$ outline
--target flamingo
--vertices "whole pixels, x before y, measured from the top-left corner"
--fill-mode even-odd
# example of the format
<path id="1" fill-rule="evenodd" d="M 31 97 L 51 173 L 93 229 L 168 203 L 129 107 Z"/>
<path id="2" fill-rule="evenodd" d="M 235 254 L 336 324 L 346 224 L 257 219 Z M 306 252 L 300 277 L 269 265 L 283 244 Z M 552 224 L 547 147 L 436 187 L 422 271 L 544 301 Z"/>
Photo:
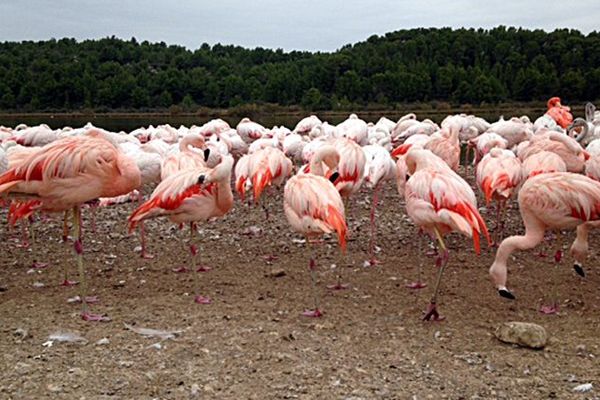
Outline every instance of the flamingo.
<path id="1" fill-rule="evenodd" d="M 528 145 L 517 152 L 518 157 L 523 161 L 532 155 L 542 151 L 550 151 L 555 153 L 563 159 L 567 167 L 567 171 L 572 172 L 582 172 L 585 167 L 585 162 L 589 157 L 589 153 L 586 152 L 576 140 L 564 134 L 553 132 L 533 136 Z"/>
<path id="2" fill-rule="evenodd" d="M 275 185 L 279 187 L 291 173 L 293 164 L 291 160 L 287 158 L 281 150 L 271 147 L 266 147 L 258 151 L 249 155 L 247 165 L 248 178 L 252 183 L 254 198 L 254 202 L 258 203 L 261 195 L 267 186 Z M 269 211 L 263 203 L 264 210 L 267 220 L 269 217 Z"/>
<path id="3" fill-rule="evenodd" d="M 541 242 L 547 229 L 570 229 L 577 228 L 584 224 L 589 224 L 583 230 L 600 220 L 600 183 L 582 175 L 566 172 L 556 172 L 536 175 L 528 179 L 523 185 L 518 195 L 519 207 L 525 228 L 525 235 L 512 236 L 504 239 L 498 248 L 494 261 L 490 268 L 490 274 L 500 296 L 510 299 L 515 299 L 514 294 L 506 287 L 507 275 L 507 260 L 515 250 L 524 250 L 533 248 Z M 553 305 L 543 307 L 539 310 L 545 313 L 555 313 L 559 308 L 555 297 Z M 560 257 L 555 257 L 558 265 Z"/>
<path id="4" fill-rule="evenodd" d="M 323 163 L 332 171 L 338 165 L 340 157 L 335 148 L 329 145 L 324 145 L 318 149 L 312 158 L 310 165 L 310 172 L 296 175 L 289 179 L 284 188 L 284 211 L 288 221 L 294 230 L 306 236 L 306 243 L 311 252 L 309 265 L 315 309 L 306 311 L 302 314 L 309 317 L 321 317 L 323 314 L 320 307 L 318 294 L 316 288 L 316 256 L 311 241 L 326 233 L 336 232 L 342 252 L 345 251 L 347 227 L 344 212 L 344 206 L 341 196 L 332 182 L 338 178 L 338 173 L 333 173 L 328 180 L 324 177 Z"/>
<path id="5" fill-rule="evenodd" d="M 128 193 L 139 186 L 141 182 L 140 172 L 133 160 L 121 153 L 113 144 L 101 138 L 71 137 L 52 142 L 27 158 L 19 165 L 10 169 L 0 176 L 0 194 L 9 194 L 22 198 L 39 201 L 39 210 L 53 212 L 73 210 L 74 231 L 75 235 L 74 246 L 81 284 L 82 318 L 87 321 L 100 321 L 107 319 L 103 316 L 89 313 L 86 297 L 87 288 L 83 260 L 83 246 L 81 236 L 81 217 L 80 208 L 83 203 L 103 197 L 113 197 Z"/>
<path id="6" fill-rule="evenodd" d="M 494 243 L 497 244 L 498 240 L 502 238 L 504 227 L 504 214 L 506 210 L 506 204 L 512 197 L 521 183 L 522 179 L 522 164 L 512 151 L 494 148 L 479 162 L 476 172 L 477 180 L 478 185 L 484 194 L 486 201 L 486 205 L 489 206 L 491 200 L 495 198 L 497 205 L 497 215 L 496 227 L 494 235 Z"/>
<path id="7" fill-rule="evenodd" d="M 558 97 L 553 97 L 548 100 L 547 105 L 548 109 L 546 115 L 550 116 L 554 121 L 564 129 L 566 129 L 573 121 L 573 116 L 570 112 L 570 107 L 561 105 L 561 99 Z"/>
<path id="8" fill-rule="evenodd" d="M 191 168 L 204 167 L 205 165 L 205 161 L 200 154 L 193 151 L 190 147 L 191 146 L 201 149 L 205 149 L 205 141 L 202 136 L 195 134 L 190 134 L 183 138 L 179 143 L 179 152 L 172 154 L 164 159 L 161 166 L 161 180 L 183 169 Z"/>
<path id="9" fill-rule="evenodd" d="M 406 183 L 405 191 L 406 209 L 411 220 L 425 232 L 436 236 L 442 252 L 438 260 L 440 266 L 434 292 L 423 320 L 439 320 L 443 319 L 437 310 L 437 296 L 443 272 L 448 262 L 449 254 L 442 235 L 452 232 L 458 232 L 473 239 L 474 246 L 476 253 L 480 254 L 480 242 L 479 235 L 484 234 L 490 244 L 490 238 L 485 223 L 479 214 L 475 195 L 469 184 L 465 181 L 449 167 L 441 163 L 439 157 L 427 150 L 413 149 L 408 152 L 405 159 L 408 172 L 411 176 Z"/>
<path id="10" fill-rule="evenodd" d="M 366 159 L 365 174 L 365 179 L 373 189 L 371 213 L 370 214 L 371 238 L 369 248 L 369 260 L 365 263 L 372 266 L 380 263 L 375 257 L 375 235 L 376 231 L 375 224 L 376 209 L 378 200 L 377 194 L 380 187 L 381 182 L 391 179 L 396 178 L 396 166 L 388 151 L 380 145 L 367 145 L 362 148 L 365 154 Z"/>
<path id="11" fill-rule="evenodd" d="M 456 172 L 458 169 L 460 162 L 460 153 L 459 130 L 455 124 L 451 124 L 432 136 L 431 140 L 427 142 L 424 146 L 425 149 L 429 150 L 446 162 L 450 168 Z"/>
<path id="12" fill-rule="evenodd" d="M 200 304 L 207 304 L 211 302 L 210 298 L 200 295 L 198 272 L 207 269 L 202 267 L 196 270 L 196 256 L 198 252 L 195 242 L 196 228 L 195 223 L 217 217 L 221 217 L 230 211 L 233 205 L 233 195 L 231 189 L 231 171 L 234 163 L 232 155 L 222 156 L 221 162 L 214 168 L 196 167 L 182 170 L 167 177 L 158 185 L 148 200 L 135 210 L 128 219 L 130 233 L 140 221 L 161 216 L 167 216 L 173 223 L 190 223 L 190 239 L 189 246 L 191 257 L 194 277 L 195 293 L 194 302 Z"/>
<path id="13" fill-rule="evenodd" d="M 542 151 L 527 158 L 522 164 L 523 174 L 523 178 L 527 179 L 542 173 L 555 172 L 566 172 L 567 168 L 565 163 L 561 157 L 555 153 L 547 151 Z"/>

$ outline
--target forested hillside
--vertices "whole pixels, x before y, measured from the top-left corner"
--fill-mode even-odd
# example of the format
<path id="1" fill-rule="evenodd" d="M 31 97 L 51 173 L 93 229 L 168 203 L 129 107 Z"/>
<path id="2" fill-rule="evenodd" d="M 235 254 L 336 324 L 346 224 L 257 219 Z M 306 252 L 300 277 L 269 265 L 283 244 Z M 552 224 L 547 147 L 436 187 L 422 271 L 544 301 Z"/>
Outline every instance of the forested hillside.
<path id="1" fill-rule="evenodd" d="M 550 33 L 500 27 L 491 30 L 411 29 L 371 37 L 364 42 L 345 46 L 333 53 L 288 52 L 267 49 L 205 44 L 195 50 L 158 43 L 126 41 L 115 38 L 78 42 L 72 39 L 51 40 L 40 42 L 0 42 L 0 110 L 33 111 L 92 109 L 99 110 L 141 110 L 162 109 L 177 105 L 191 111 L 198 107 L 229 107 L 252 103 L 272 103 L 284 106 L 300 105 L 307 109 L 335 109 L 376 104 L 388 108 L 398 103 L 439 101 L 457 103 L 544 100 L 552 95 L 560 95 L 567 103 L 600 99 L 600 33 L 584 35 L 574 30 L 560 30 Z"/>

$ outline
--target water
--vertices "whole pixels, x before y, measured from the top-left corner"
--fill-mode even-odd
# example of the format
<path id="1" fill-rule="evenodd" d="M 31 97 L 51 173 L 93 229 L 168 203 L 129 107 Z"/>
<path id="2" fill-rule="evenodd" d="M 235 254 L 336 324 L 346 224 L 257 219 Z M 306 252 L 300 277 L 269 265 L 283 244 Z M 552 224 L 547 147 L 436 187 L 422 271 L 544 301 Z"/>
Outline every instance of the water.
<path id="1" fill-rule="evenodd" d="M 2 114 L 0 118 L 0 126 L 14 127 L 22 123 L 32 126 L 45 123 L 53 129 L 57 129 L 67 126 L 75 128 L 80 127 L 90 122 L 96 126 L 112 131 L 124 131 L 128 132 L 143 126 L 169 124 L 175 127 L 183 126 L 201 125 L 217 117 L 204 115 L 134 114 L 101 114 L 97 115 L 65 114 L 22 114 L 18 115 Z M 528 114 L 533 121 L 546 110 L 539 108 L 505 109 L 500 109 L 470 110 L 464 111 L 480 116 L 491 122 L 498 120 L 502 116 L 507 118 Z M 306 115 L 299 114 L 257 114 L 250 118 L 266 127 L 283 125 L 291 129 Z M 409 111 L 385 111 L 383 112 L 357 112 L 359 117 L 369 122 L 376 122 L 382 115 L 395 121 Z M 447 115 L 461 112 L 463 110 L 422 110 L 416 112 L 419 120 L 428 118 L 439 124 Z M 323 113 L 314 113 L 322 120 L 333 124 L 337 124 L 346 119 L 349 113 L 338 113 L 327 112 Z M 220 116 L 234 128 L 242 117 L 233 116 Z"/>

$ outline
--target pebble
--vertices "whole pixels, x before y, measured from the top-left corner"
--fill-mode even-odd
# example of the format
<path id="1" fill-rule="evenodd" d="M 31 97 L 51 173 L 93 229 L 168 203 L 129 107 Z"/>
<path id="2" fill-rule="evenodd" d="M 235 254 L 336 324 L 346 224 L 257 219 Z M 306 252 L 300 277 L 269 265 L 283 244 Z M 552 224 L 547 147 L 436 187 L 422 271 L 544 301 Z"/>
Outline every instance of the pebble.
<path id="1" fill-rule="evenodd" d="M 514 344 L 525 347 L 536 349 L 541 349 L 545 347 L 548 340 L 548 336 L 545 329 L 541 326 L 533 323 L 519 322 L 512 321 L 499 325 L 495 332 L 495 337 L 499 340 L 506 343 Z"/>

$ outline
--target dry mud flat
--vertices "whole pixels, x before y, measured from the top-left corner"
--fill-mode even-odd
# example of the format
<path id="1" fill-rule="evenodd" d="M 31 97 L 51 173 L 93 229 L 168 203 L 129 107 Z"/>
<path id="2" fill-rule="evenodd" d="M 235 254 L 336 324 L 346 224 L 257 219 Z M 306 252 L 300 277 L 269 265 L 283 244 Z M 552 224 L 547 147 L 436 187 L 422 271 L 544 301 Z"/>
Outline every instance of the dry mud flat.
<path id="1" fill-rule="evenodd" d="M 422 240 L 403 213 L 403 205 L 391 184 L 382 195 L 378 235 L 380 267 L 366 268 L 370 192 L 365 191 L 353 200 L 350 212 L 351 238 L 344 275 L 352 288 L 332 293 L 324 287 L 336 279 L 332 264 L 339 264 L 337 246 L 329 239 L 320 248 L 318 279 L 325 316 L 319 319 L 304 318 L 300 313 L 311 304 L 305 247 L 289 229 L 282 212 L 281 196 L 271 196 L 267 202 L 272 217 L 266 222 L 263 210 L 238 203 L 226 218 L 201 226 L 201 260 L 214 268 L 200 277 L 205 295 L 212 297 L 211 305 L 197 305 L 192 302 L 192 276 L 171 271 L 188 260 L 188 253 L 177 238 L 187 238 L 187 230 L 179 231 L 162 219 L 146 224 L 154 260 L 141 260 L 133 250 L 138 244 L 137 238 L 125 234 L 125 220 L 133 205 L 124 205 L 98 211 L 96 235 L 89 230 L 89 212 L 84 212 L 86 219 L 85 245 L 90 289 L 101 301 L 92 306 L 95 312 L 106 313 L 112 320 L 106 323 L 86 323 L 78 317 L 79 305 L 66 301 L 79 293 L 77 287 L 61 288 L 62 266 L 68 266 L 74 279 L 76 271 L 70 247 L 60 243 L 62 221 L 57 217 L 36 223 L 36 243 L 28 250 L 13 247 L 19 230 L 10 233 L 5 225 L 0 228 L 1 241 L 0 296 L 0 399 L 56 398 L 61 399 L 133 398 L 138 399 L 442 399 L 598 399 L 600 395 L 600 284 L 597 253 L 592 251 L 584 280 L 574 274 L 570 257 L 566 256 L 560 269 L 553 266 L 552 257 L 539 258 L 536 251 L 518 253 L 510 262 L 509 284 L 519 299 L 512 302 L 498 297 L 486 274 L 495 251 L 485 248 L 477 258 L 468 239 L 452 235 L 449 240 L 451 254 L 439 306 L 447 321 L 436 323 L 419 320 L 427 305 L 436 273 L 432 260 L 418 252 Z M 499 343 L 492 334 L 499 323 L 513 320 L 535 322 L 545 327 L 550 337 L 548 346 L 540 352 Z M 541 302 L 554 289 L 561 301 L 560 314 L 546 317 L 537 311 Z M 423 279 L 431 285 L 415 293 L 404 286 L 415 279 L 417 264 L 423 262 Z M 86 340 L 75 343 L 49 341 L 49 335 L 59 332 L 75 332 Z M 142 328 L 179 331 L 174 338 L 147 337 L 135 332 Z M 515 207 L 509 213 L 508 234 L 522 231 Z M 577 394 L 572 388 L 590 382 L 593 390 Z M 50 263 L 46 269 L 31 270 L 35 261 Z M 591 235 L 591 249 L 598 248 L 597 235 Z M 494 216 L 493 210 L 482 212 L 487 221 Z M 562 237 L 570 245 L 572 233 Z"/>

